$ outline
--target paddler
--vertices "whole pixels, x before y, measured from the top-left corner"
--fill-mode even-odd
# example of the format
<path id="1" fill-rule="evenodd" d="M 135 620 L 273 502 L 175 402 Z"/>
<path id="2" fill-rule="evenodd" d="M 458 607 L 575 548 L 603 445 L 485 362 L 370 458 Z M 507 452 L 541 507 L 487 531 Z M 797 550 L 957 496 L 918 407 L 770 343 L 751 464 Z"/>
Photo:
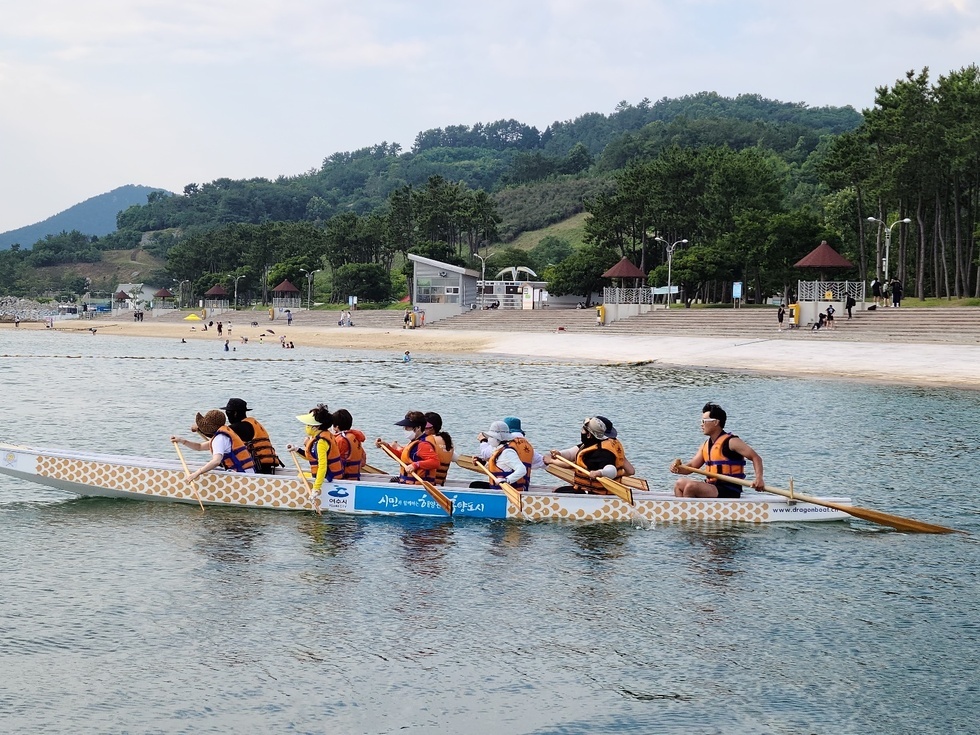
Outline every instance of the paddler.
<path id="1" fill-rule="evenodd" d="M 510 432 L 508 424 L 503 421 L 493 421 L 486 432 L 481 433 L 482 441 L 492 450 L 486 461 L 486 467 L 498 480 L 511 484 L 520 492 L 527 491 L 530 479 L 530 470 L 533 450 L 523 437 L 516 437 Z M 491 488 L 489 481 L 479 480 L 471 483 L 470 488 Z M 514 444 L 517 438 L 523 439 L 523 444 L 518 443 L 524 453 L 523 457 Z"/>
<path id="2" fill-rule="evenodd" d="M 410 473 L 414 472 L 426 481 L 434 483 L 440 462 L 435 446 L 426 439 L 425 432 L 428 421 L 423 413 L 418 411 L 409 411 L 404 418 L 394 424 L 404 429 L 403 445 L 397 442 L 387 443 L 380 438 L 376 438 L 376 447 L 387 446 L 390 451 L 400 456 L 401 461 L 406 467 L 394 481 L 404 484 L 417 484 L 416 480 Z"/>
<path id="3" fill-rule="evenodd" d="M 334 420 L 326 405 L 320 404 L 308 413 L 295 417 L 304 425 L 307 438 L 303 449 L 287 444 L 287 451 L 295 451 L 310 462 L 310 474 L 314 481 L 312 488 L 314 493 L 320 492 L 324 482 L 331 482 L 342 475 L 342 464 L 339 449 L 331 430 Z"/>
<path id="4" fill-rule="evenodd" d="M 617 480 L 625 475 L 635 475 L 635 470 L 625 455 L 625 450 L 617 437 L 618 433 L 609 419 L 601 416 L 595 416 L 585 420 L 581 428 L 579 444 L 563 450 L 552 449 L 544 458 L 544 463 L 562 465 L 556 458 L 560 456 L 572 461 L 589 473 L 575 472 L 571 485 L 557 488 L 555 492 L 562 492 L 582 494 L 609 494 L 596 477 L 602 477 Z"/>
<path id="5" fill-rule="evenodd" d="M 445 482 L 449 468 L 455 456 L 452 437 L 448 432 L 442 430 L 442 419 L 440 414 L 433 412 L 425 412 L 426 422 L 425 439 L 434 446 L 440 461 L 440 466 L 436 473 L 436 477 L 432 482 L 436 485 L 443 486 Z"/>
<path id="6" fill-rule="evenodd" d="M 223 409 L 227 415 L 228 427 L 238 435 L 250 450 L 256 463 L 256 469 L 261 474 L 274 474 L 277 468 L 284 466 L 277 454 L 273 446 L 268 432 L 260 422 L 253 417 L 247 417 L 246 412 L 251 411 L 245 400 L 238 398 L 230 398 Z"/>
<path id="7" fill-rule="evenodd" d="M 361 430 L 352 428 L 353 420 L 351 413 L 346 409 L 339 409 L 333 412 L 333 428 L 341 460 L 343 478 L 347 480 L 360 480 L 362 467 L 367 459 L 363 446 L 366 436 Z"/>
<path id="8" fill-rule="evenodd" d="M 192 431 L 196 431 L 206 438 L 206 442 L 195 442 L 176 436 L 171 436 L 170 441 L 198 451 L 210 450 L 213 456 L 205 465 L 191 473 L 188 478 L 192 482 L 204 473 L 221 466 L 224 470 L 255 474 L 254 461 L 251 454 L 242 439 L 225 425 L 226 421 L 225 414 L 219 410 L 210 410 L 204 415 L 197 413 Z"/>
<path id="9" fill-rule="evenodd" d="M 708 403 L 702 408 L 701 431 L 707 438 L 688 465 L 697 469 L 707 464 L 707 469 L 717 473 L 740 479 L 745 479 L 745 460 L 752 461 L 755 476 L 751 486 L 758 491 L 762 491 L 765 485 L 763 477 L 763 462 L 757 452 L 736 435 L 724 431 L 727 418 L 726 412 L 717 404 Z M 688 478 L 680 478 L 675 482 L 674 495 L 680 497 L 727 498 L 738 498 L 741 494 L 741 486 L 710 478 L 703 480 Z M 684 469 L 677 460 L 669 466 L 673 474 L 690 475 L 690 470 Z"/>
<path id="10" fill-rule="evenodd" d="M 532 444 L 527 439 L 522 427 L 521 418 L 510 416 L 503 419 L 512 437 L 510 444 L 522 457 L 530 452 L 531 459 L 529 469 L 538 469 L 544 466 L 542 454 L 534 449 Z M 487 441 L 486 435 L 482 432 L 476 437 L 480 443 L 480 450 L 477 457 L 485 462 L 493 454 L 493 449 Z"/>

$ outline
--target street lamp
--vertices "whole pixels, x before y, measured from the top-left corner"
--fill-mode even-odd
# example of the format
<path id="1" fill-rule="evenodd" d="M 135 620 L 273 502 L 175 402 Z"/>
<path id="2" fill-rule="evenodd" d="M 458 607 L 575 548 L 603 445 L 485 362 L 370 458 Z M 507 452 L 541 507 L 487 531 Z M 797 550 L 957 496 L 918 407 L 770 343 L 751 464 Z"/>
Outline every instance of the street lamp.
<path id="1" fill-rule="evenodd" d="M 234 308 L 237 312 L 238 306 L 238 281 L 245 276 L 244 275 L 240 275 L 235 278 L 235 288 L 234 290 L 235 294 L 234 298 L 235 300 L 234 302 L 235 304 Z"/>
<path id="2" fill-rule="evenodd" d="M 481 260 L 481 272 L 480 295 L 480 307 L 482 308 L 485 304 L 485 270 L 486 260 L 484 256 L 480 256 L 477 252 L 473 254 Z"/>
<path id="3" fill-rule="evenodd" d="M 679 245 L 688 243 L 688 239 L 682 239 L 671 244 L 657 235 L 654 239 L 665 244 L 668 258 L 668 276 L 667 289 L 666 308 L 669 309 L 670 305 L 672 285 L 671 281 L 672 271 L 671 273 L 672 263 L 672 258 L 674 251 Z"/>
<path id="4" fill-rule="evenodd" d="M 906 223 L 910 223 L 911 219 L 907 218 L 893 222 L 891 225 L 886 225 L 884 221 L 874 217 L 867 217 L 868 222 L 877 222 L 882 226 L 886 227 L 885 234 L 885 255 L 882 262 L 884 277 L 884 282 L 888 284 L 889 276 L 888 270 L 889 266 L 889 256 L 892 228 L 899 224 Z"/>
<path id="5" fill-rule="evenodd" d="M 322 269 L 318 269 L 313 271 L 309 271 L 301 267 L 300 271 L 307 274 L 306 275 L 308 283 L 308 310 L 311 310 L 311 306 L 312 286 L 315 274 L 321 272 Z"/>

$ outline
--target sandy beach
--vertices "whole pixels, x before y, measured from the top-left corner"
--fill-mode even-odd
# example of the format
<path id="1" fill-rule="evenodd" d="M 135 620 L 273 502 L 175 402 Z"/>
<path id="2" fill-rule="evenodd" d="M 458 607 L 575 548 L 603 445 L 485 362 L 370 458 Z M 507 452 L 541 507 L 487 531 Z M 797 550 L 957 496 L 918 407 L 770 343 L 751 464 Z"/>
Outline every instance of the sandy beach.
<path id="1" fill-rule="evenodd" d="M 817 339 L 810 341 L 746 338 L 700 338 L 644 335 L 616 336 L 567 333 L 498 333 L 445 330 L 394 330 L 303 325 L 286 327 L 277 324 L 274 335 L 267 332 L 265 326 L 235 325 L 230 344 L 240 345 L 242 336 L 248 337 L 251 347 L 260 342 L 280 350 L 279 339 L 283 336 L 298 348 L 311 347 L 376 350 L 401 354 L 408 349 L 416 359 L 443 353 L 470 353 L 495 354 L 534 359 L 628 364 L 647 363 L 675 367 L 744 371 L 827 379 L 846 379 L 923 386 L 946 386 L 971 389 L 980 389 L 980 346 L 941 344 L 847 342 Z M 108 320 L 104 321 L 64 321 L 55 323 L 56 332 L 86 332 L 95 327 L 94 339 L 102 335 L 150 337 L 175 340 L 220 340 L 213 328 L 207 331 L 178 322 L 133 322 Z M 42 323 L 22 323 L 18 329 L 46 329 Z M 14 329 L 13 325 L 5 324 L 0 329 Z"/>

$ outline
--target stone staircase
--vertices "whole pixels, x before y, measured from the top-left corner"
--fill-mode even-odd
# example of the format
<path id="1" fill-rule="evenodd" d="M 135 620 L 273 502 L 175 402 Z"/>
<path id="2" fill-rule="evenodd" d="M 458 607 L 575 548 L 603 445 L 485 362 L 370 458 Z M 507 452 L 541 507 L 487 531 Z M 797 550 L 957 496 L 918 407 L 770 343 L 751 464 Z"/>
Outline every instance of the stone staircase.
<path id="1" fill-rule="evenodd" d="M 806 327 L 777 331 L 776 307 L 744 307 L 740 309 L 724 308 L 705 308 L 657 310 L 599 327 L 595 322 L 595 309 L 549 308 L 529 311 L 505 309 L 491 310 L 475 310 L 427 324 L 423 329 L 531 333 L 566 331 L 572 333 L 723 337 L 743 339 L 811 339 L 874 342 L 912 342 L 923 343 L 980 344 L 980 307 L 882 308 L 872 312 L 855 310 L 853 319 L 848 320 L 845 313 L 838 313 L 834 330 L 825 329 L 815 332 Z M 403 329 L 403 310 L 353 311 L 354 328 Z M 299 326 L 336 327 L 340 311 L 298 311 L 294 313 L 293 324 Z M 286 323 L 282 318 L 271 323 L 265 310 L 243 310 L 221 314 L 221 320 L 241 324 L 255 321 L 273 328 Z M 181 319 L 187 312 L 176 312 L 158 319 Z"/>
<path id="2" fill-rule="evenodd" d="M 551 309 L 528 311 L 509 310 L 473 311 L 431 324 L 427 329 L 461 329 L 479 331 L 552 332 L 562 328 L 568 332 L 628 335 L 676 335 L 770 339 L 814 339 L 877 342 L 914 342 L 968 344 L 980 344 L 980 307 L 878 309 L 872 312 L 856 310 L 851 320 L 838 312 L 834 330 L 811 331 L 807 326 L 778 332 L 775 307 L 745 307 L 740 309 L 708 308 L 657 310 L 600 327 L 595 325 L 595 310 Z"/>

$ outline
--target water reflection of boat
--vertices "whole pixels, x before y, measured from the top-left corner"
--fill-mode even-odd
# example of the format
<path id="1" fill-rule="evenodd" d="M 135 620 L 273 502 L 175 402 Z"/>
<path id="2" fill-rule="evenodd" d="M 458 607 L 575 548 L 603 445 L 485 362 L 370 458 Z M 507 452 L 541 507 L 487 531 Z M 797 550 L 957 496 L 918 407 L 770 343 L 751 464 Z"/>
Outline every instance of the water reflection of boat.
<path id="1" fill-rule="evenodd" d="M 288 510 L 313 510 L 303 482 L 294 471 L 272 476 L 215 471 L 202 476 L 196 488 L 187 482 L 179 461 L 78 451 L 0 444 L 0 472 L 81 496 L 119 498 L 197 504 L 199 498 L 207 505 Z M 631 522 L 641 518 L 653 522 L 691 521 L 796 522 L 842 520 L 850 516 L 838 510 L 763 493 L 747 493 L 740 499 L 698 499 L 676 498 L 670 493 L 634 492 L 635 508 L 615 496 L 558 494 L 545 487 L 533 486 L 523 497 L 523 509 L 517 509 L 501 491 L 468 488 L 465 483 L 448 482 L 441 490 L 453 501 L 454 516 L 503 519 Z M 325 485 L 320 501 L 322 510 L 339 513 L 442 516 L 446 513 L 421 487 L 391 483 L 388 476 L 364 476 L 360 482 L 337 482 Z M 819 498 L 849 506 L 848 498 Z"/>

